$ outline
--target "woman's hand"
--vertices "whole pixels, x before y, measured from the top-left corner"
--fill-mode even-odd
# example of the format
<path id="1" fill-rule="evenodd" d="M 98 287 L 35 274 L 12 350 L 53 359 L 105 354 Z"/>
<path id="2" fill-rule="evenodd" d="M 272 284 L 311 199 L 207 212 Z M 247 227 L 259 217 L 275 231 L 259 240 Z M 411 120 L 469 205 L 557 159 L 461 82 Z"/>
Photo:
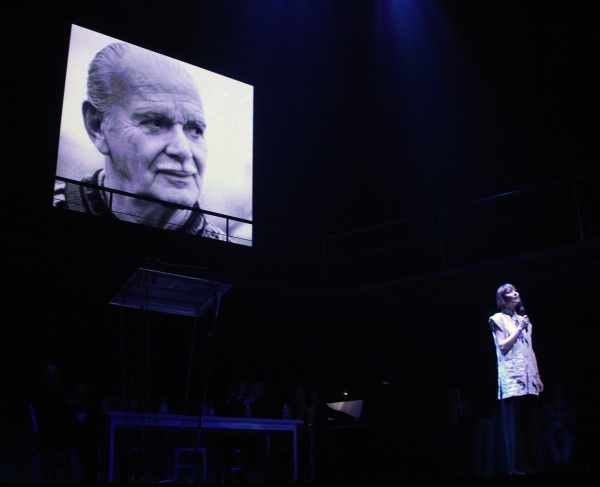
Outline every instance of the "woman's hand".
<path id="1" fill-rule="evenodd" d="M 544 389 L 544 385 L 542 382 L 539 376 L 540 375 L 537 375 L 536 380 L 537 386 L 538 388 L 538 392 L 542 393 Z"/>

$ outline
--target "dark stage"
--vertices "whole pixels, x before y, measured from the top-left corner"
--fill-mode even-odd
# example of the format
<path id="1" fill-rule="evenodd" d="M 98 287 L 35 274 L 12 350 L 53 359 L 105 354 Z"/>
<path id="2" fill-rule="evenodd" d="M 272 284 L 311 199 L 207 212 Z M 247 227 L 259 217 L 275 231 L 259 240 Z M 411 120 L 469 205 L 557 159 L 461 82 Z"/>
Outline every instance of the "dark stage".
<path id="1" fill-rule="evenodd" d="M 328 428 L 316 479 L 301 452 L 299 480 L 445 485 L 453 477 L 468 485 L 585 485 L 597 482 L 600 439 L 596 393 L 600 352 L 596 330 L 600 277 L 600 182 L 597 114 L 600 108 L 600 4 L 592 1 L 550 2 L 377 0 L 350 2 L 342 0 L 116 1 L 91 2 L 12 0 L 3 3 L 5 147 L 0 239 L 3 319 L 0 439 L 0 482 L 31 482 L 36 445 L 29 409 L 43 365 L 56 365 L 67 387 L 82 387 L 73 408 L 94 420 L 102 452 L 96 480 L 107 481 L 107 418 L 101 410 L 103 399 L 121 401 L 128 383 L 141 408 L 155 414 L 165 398 L 169 413 L 195 415 L 211 403 L 224 416 L 232 382 L 264 382 L 269 414 L 279 418 L 284 403 L 294 403 L 297 389 L 316 392 L 323 403 L 363 400 L 360 420 Z M 73 24 L 253 86 L 251 209 L 243 216 L 253 227 L 250 247 L 52 207 L 71 28 Z M 540 427 L 561 384 L 575 415 L 572 465 L 554 464 L 545 435 L 540 445 L 541 466 L 538 474 L 508 477 L 500 427 L 495 347 L 487 319 L 496 312 L 495 289 L 507 282 L 518 287 L 534 328 L 535 351 L 545 390 L 539 397 Z M 139 268 L 231 285 L 217 306 L 212 302 L 197 318 L 108 304 Z M 150 440 L 131 436 L 143 446 L 130 480 L 137 482 L 173 481 L 172 444 L 158 434 Z M 290 445 L 274 436 L 270 470 L 262 457 L 253 480 L 291 481 Z M 220 439 L 206 438 L 209 483 L 219 481 L 226 464 Z M 457 390 L 468 412 L 459 432 L 451 420 L 450 390 Z M 216 152 L 207 123 L 207 168 Z"/>

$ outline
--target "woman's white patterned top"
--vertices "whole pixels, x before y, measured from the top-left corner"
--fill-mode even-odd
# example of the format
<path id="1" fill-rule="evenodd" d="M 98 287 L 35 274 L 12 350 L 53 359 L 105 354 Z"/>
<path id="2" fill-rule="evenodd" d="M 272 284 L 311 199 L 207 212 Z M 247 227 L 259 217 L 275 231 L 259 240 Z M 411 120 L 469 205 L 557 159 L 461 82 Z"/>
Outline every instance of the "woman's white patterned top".
<path id="1" fill-rule="evenodd" d="M 530 394 L 539 395 L 536 377 L 538 372 L 532 346 L 532 324 L 522 331 L 511 349 L 505 354 L 499 349 L 495 332 L 499 328 L 507 338 L 522 321 L 522 317 L 516 313 L 513 318 L 503 313 L 497 313 L 489 318 L 489 323 L 493 334 L 496 347 L 498 366 L 498 399 L 503 399 Z"/>

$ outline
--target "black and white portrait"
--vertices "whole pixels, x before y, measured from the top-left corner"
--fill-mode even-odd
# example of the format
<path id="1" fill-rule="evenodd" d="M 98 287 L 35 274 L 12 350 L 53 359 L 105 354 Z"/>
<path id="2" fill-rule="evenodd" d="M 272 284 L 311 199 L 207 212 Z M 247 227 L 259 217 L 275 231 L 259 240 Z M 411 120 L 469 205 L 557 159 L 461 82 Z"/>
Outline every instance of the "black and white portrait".
<path id="1" fill-rule="evenodd" d="M 92 184 L 87 186 L 56 180 L 54 206 L 195 235 L 225 240 L 226 219 L 204 214 L 205 210 L 252 221 L 252 136 L 253 90 L 251 86 L 127 43 L 72 25 L 56 174 L 61 177 Z M 252 224 L 229 221 L 229 241 L 251 246 Z M 152 202 L 148 198 L 190 207 L 196 211 L 172 205 Z M 105 191 L 101 188 L 109 188 L 118 192 Z"/>

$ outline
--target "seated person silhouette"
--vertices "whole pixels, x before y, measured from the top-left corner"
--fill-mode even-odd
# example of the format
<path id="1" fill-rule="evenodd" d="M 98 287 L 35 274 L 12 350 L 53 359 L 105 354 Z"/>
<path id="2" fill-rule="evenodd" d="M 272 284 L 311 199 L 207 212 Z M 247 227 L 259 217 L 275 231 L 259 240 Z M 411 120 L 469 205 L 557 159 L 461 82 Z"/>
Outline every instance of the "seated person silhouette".
<path id="1" fill-rule="evenodd" d="M 254 480 L 255 471 L 266 450 L 265 438 L 261 435 L 244 433 L 224 434 L 220 443 L 222 454 L 222 460 L 224 472 L 223 481 L 229 484 L 232 480 L 232 469 L 237 456 L 240 463 L 240 482 L 245 482 Z M 222 412 L 226 416 L 256 418 L 272 418 L 276 416 L 265 397 L 266 387 L 262 380 L 255 380 L 246 385 L 246 382 L 234 382 L 231 387 Z"/>
<path id="2" fill-rule="evenodd" d="M 80 385 L 70 388 L 66 384 L 57 365 L 47 364 L 42 367 L 36 383 L 31 402 L 37 425 L 36 445 L 39 452 L 44 451 L 56 452 L 76 450 L 81 458 L 85 481 L 95 479 L 99 469 L 97 453 L 97 439 L 92 428 L 78 420 L 76 413 L 85 388 Z"/>
<path id="3" fill-rule="evenodd" d="M 270 411 L 265 397 L 266 388 L 265 383 L 261 380 L 256 380 L 247 385 L 246 382 L 234 382 L 231 387 L 225 403 L 224 412 L 226 416 L 262 418 L 272 417 L 272 411 Z"/>

